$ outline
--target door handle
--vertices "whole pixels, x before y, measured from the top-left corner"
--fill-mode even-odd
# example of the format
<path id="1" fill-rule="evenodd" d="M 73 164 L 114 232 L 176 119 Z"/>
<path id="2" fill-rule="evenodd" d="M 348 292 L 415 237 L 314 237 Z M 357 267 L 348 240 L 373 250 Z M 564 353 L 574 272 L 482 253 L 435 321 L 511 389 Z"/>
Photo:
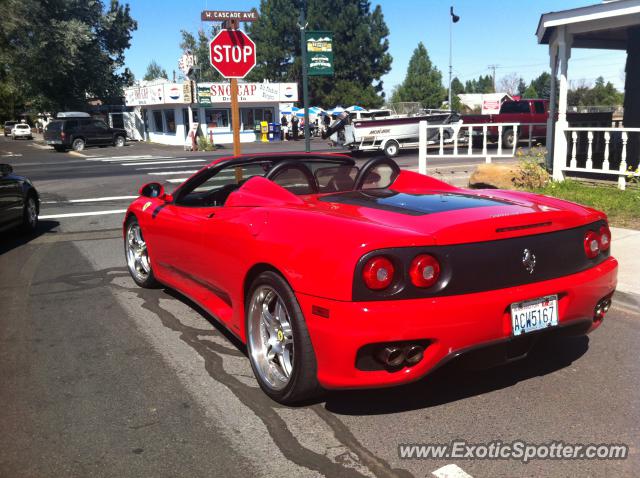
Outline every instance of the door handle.
<path id="1" fill-rule="evenodd" d="M 209 219 L 214 217 L 215 216 L 215 212 L 212 212 L 206 215 L 208 216 L 205 216 Z"/>

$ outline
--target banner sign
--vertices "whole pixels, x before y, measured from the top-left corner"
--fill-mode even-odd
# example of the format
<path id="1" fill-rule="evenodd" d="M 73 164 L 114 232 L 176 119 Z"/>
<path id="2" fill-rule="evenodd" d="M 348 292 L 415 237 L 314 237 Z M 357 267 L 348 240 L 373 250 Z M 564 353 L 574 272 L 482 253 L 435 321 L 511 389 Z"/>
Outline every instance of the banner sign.
<path id="1" fill-rule="evenodd" d="M 281 102 L 298 100 L 297 87 L 297 83 L 238 83 L 238 102 L 269 102 L 274 101 Z M 226 103 L 231 101 L 231 92 L 230 83 L 198 83 L 197 87 L 198 103 L 205 105 L 217 103 Z"/>
<path id="2" fill-rule="evenodd" d="M 330 76 L 334 74 L 334 62 L 332 46 L 332 32 L 322 31 L 307 31 L 305 34 L 305 40 L 307 51 L 307 71 L 309 76 Z"/>

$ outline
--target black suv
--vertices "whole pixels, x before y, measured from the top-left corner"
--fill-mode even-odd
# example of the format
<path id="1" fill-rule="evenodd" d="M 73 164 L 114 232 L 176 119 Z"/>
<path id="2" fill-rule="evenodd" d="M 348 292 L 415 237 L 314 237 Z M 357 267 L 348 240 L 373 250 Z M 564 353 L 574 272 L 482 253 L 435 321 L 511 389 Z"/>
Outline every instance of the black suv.
<path id="1" fill-rule="evenodd" d="M 54 120 L 49 123 L 44 132 L 44 138 L 47 144 L 52 145 L 56 151 L 64 151 L 70 149 L 77 151 L 83 150 L 85 146 L 102 145 L 113 145 L 117 147 L 121 147 L 125 145 L 126 139 L 126 130 L 119 128 L 110 128 L 104 121 L 86 117 L 69 117 Z"/>

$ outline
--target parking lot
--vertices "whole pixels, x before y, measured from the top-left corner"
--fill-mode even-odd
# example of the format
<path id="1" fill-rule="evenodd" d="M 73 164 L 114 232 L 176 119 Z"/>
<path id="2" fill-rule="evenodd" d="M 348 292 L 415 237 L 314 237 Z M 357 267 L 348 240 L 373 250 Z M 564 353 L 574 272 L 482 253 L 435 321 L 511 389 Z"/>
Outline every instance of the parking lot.
<path id="1" fill-rule="evenodd" d="M 261 392 L 252 374 L 245 348 L 211 317 L 188 299 L 169 289 L 146 290 L 136 287 L 128 274 L 123 255 L 122 224 L 125 209 L 143 183 L 160 181 L 174 187 L 213 158 L 229 152 L 199 153 L 145 144 L 89 149 L 79 153 L 57 153 L 40 143 L 0 138 L 0 162 L 9 162 L 17 173 L 31 178 L 42 195 L 41 223 L 33 236 L 3 233 L 0 243 L 0 370 L 1 476 L 225 476 L 444 476 L 445 470 L 463 476 L 633 476 L 640 467 L 639 363 L 635 351 L 640 340 L 638 310 L 625 298 L 615 302 L 603 325 L 589 337 L 564 338 L 542 343 L 528 359 L 490 370 L 471 371 L 452 363 L 414 384 L 393 389 L 329 392 L 321 400 L 290 408 L 274 403 Z M 448 444 L 457 439 L 470 444 L 509 443 L 626 444 L 630 452 L 626 460 L 491 460 L 456 458 L 401 459 L 400 444 Z M 433 160 L 429 172 L 460 185 L 478 160 Z M 400 156 L 402 167 L 417 169 L 417 153 Z M 304 142 L 281 143 L 282 149 L 303 149 Z M 313 141 L 314 150 L 332 150 L 325 142 Z M 247 152 L 276 146 L 250 145 Z"/>

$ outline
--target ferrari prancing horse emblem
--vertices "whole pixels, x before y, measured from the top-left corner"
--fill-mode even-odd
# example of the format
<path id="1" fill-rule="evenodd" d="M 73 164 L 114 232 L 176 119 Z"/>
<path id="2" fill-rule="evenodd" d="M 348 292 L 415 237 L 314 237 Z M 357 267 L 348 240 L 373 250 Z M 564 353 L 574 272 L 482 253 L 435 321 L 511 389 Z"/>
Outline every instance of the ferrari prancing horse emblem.
<path id="1" fill-rule="evenodd" d="M 536 257 L 534 253 L 528 249 L 524 249 L 522 259 L 522 263 L 526 270 L 531 274 L 533 274 L 536 264 Z"/>
<path id="2" fill-rule="evenodd" d="M 143 212 L 146 211 L 147 208 L 151 206 L 152 202 L 148 202 L 144 204 L 142 208 Z"/>

